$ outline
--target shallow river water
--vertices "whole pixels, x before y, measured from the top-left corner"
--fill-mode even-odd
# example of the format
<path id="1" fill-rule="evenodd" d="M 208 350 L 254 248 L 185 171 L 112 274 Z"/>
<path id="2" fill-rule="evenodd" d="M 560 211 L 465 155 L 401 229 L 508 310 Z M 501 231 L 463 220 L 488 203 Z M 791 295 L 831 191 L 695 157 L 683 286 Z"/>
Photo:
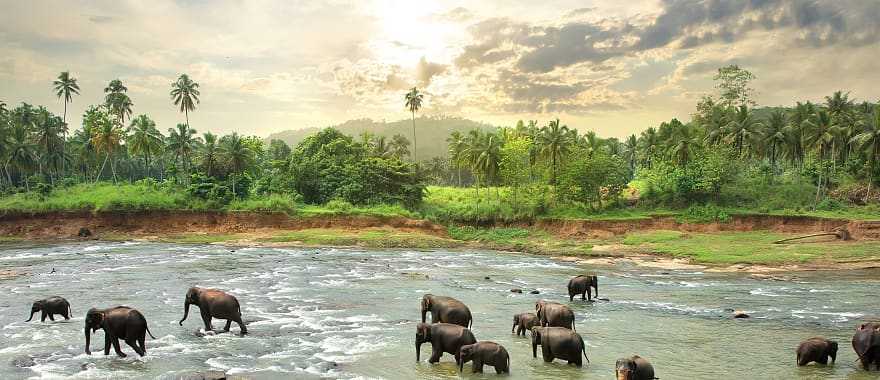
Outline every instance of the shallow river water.
<path id="1" fill-rule="evenodd" d="M 855 324 L 879 314 L 880 272 L 800 273 L 790 282 L 756 279 L 743 275 L 619 266 L 585 268 L 548 258 L 498 252 L 252 248 L 238 249 L 214 245 L 183 245 L 140 243 L 80 243 L 48 246 L 5 246 L 0 249 L 0 269 L 14 269 L 28 274 L 0 282 L 0 378 L 170 378 L 195 371 L 214 369 L 261 379 L 362 378 L 412 379 L 495 378 L 490 366 L 486 375 L 459 374 L 450 355 L 444 355 L 439 365 L 429 365 L 430 344 L 423 345 L 422 363 L 416 363 L 413 341 L 422 293 L 454 296 L 467 303 L 475 316 L 473 331 L 478 340 L 491 340 L 505 345 L 511 355 L 512 379 L 612 379 L 615 359 L 637 353 L 650 359 L 661 379 L 879 379 L 880 375 L 858 370 L 850 341 Z M 564 285 L 571 276 L 588 270 L 599 274 L 601 303 L 571 303 L 577 315 L 576 326 L 587 342 L 590 364 L 580 369 L 557 362 L 549 364 L 531 357 L 530 340 L 510 334 L 512 314 L 534 310 L 535 299 L 544 298 L 568 303 Z M 147 357 L 139 358 L 123 343 L 128 359 L 102 355 L 103 331 L 92 336 L 92 356 L 84 355 L 83 316 L 89 307 L 107 307 L 122 304 L 140 309 L 157 339 L 147 338 Z M 197 310 L 179 327 L 186 288 L 195 285 L 224 289 L 239 297 L 250 334 L 205 334 Z M 840 341 L 837 365 L 796 368 L 794 350 L 799 341 L 818 334 Z M 26 322 L 32 300 L 60 295 L 71 301 L 74 318 L 67 322 Z M 743 309 L 753 316 L 749 320 L 732 320 L 728 309 Z M 23 369 L 12 364 L 33 357 L 33 365 Z M 513 288 L 522 288 L 526 294 L 510 293 Z M 527 294 L 536 288 L 541 295 Z"/>

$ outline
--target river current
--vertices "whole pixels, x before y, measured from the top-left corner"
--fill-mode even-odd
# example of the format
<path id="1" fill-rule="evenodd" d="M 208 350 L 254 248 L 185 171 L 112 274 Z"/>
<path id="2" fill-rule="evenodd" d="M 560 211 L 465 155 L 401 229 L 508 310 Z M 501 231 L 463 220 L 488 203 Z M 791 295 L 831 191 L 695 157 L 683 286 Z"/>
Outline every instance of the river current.
<path id="1" fill-rule="evenodd" d="M 451 356 L 445 354 L 438 365 L 427 364 L 431 345 L 423 345 L 422 363 L 416 362 L 413 344 L 421 294 L 451 295 L 466 303 L 474 315 L 473 331 L 478 340 L 491 340 L 506 346 L 511 356 L 511 379 L 612 379 L 615 359 L 637 353 L 651 360 L 660 379 L 879 379 L 880 375 L 859 370 L 850 343 L 854 327 L 862 320 L 879 316 L 880 271 L 793 273 L 790 282 L 760 279 L 741 274 L 706 273 L 692 270 L 653 269 L 628 265 L 585 267 L 544 257 L 485 251 L 428 251 L 398 250 L 234 248 L 217 245 L 91 242 L 54 245 L 7 245 L 0 248 L 0 269 L 11 269 L 25 274 L 0 281 L 0 378 L 171 379 L 179 375 L 212 369 L 264 379 L 312 378 L 421 379 L 488 378 L 497 376 L 489 366 L 485 375 L 471 375 L 468 364 L 460 375 Z M 600 296 L 609 301 L 570 303 L 577 315 L 576 326 L 587 342 L 590 364 L 580 369 L 558 361 L 548 364 L 532 357 L 529 339 L 511 335 L 512 314 L 534 310 L 534 301 L 542 298 L 568 303 L 565 285 L 571 276 L 586 272 L 598 274 Z M 147 355 L 140 359 L 129 346 L 121 345 L 128 358 L 102 355 L 103 331 L 92 337 L 92 356 L 84 355 L 83 318 L 87 308 L 125 305 L 140 309 L 157 339 L 146 338 Z M 180 327 L 184 295 L 190 286 L 215 287 L 237 295 L 250 333 L 242 338 L 235 325 L 231 333 L 205 334 L 196 308 Z M 800 340 L 818 335 L 838 340 L 841 346 L 836 365 L 796 368 L 794 350 Z M 33 321 L 26 323 L 32 301 L 57 294 L 72 302 L 73 320 L 39 323 L 39 312 Z M 753 318 L 732 320 L 730 309 L 743 309 Z M 513 288 L 523 289 L 523 294 L 509 292 Z M 214 320 L 215 329 L 224 323 Z"/>

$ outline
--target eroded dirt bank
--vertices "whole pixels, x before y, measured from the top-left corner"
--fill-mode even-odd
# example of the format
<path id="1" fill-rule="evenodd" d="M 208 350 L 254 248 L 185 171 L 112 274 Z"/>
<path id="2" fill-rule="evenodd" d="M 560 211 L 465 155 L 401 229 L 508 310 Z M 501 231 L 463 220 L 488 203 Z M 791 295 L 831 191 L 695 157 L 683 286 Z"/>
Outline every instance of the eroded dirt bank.
<path id="1" fill-rule="evenodd" d="M 188 233 L 239 233 L 270 229 L 297 230 L 316 228 L 356 229 L 365 228 L 388 228 L 427 233 L 438 236 L 447 236 L 445 227 L 426 220 L 419 220 L 400 217 L 340 216 L 291 217 L 281 213 L 158 211 L 145 212 L 110 212 L 94 213 L 84 212 L 33 214 L 9 214 L 0 216 L 0 235 L 42 239 L 77 237 L 81 228 L 86 228 L 96 236 L 109 233 L 121 233 L 135 235 L 181 234 Z M 880 221 L 855 221 L 796 216 L 772 216 L 748 215 L 732 217 L 729 223 L 680 223 L 671 217 L 657 217 L 645 219 L 618 221 L 568 220 L 539 220 L 528 223 L 507 223 L 503 226 L 529 227 L 538 228 L 563 237 L 578 237 L 602 239 L 637 231 L 656 230 L 674 230 L 690 232 L 750 231 L 765 230 L 783 233 L 808 233 L 831 232 L 845 227 L 854 240 L 880 240 Z"/>

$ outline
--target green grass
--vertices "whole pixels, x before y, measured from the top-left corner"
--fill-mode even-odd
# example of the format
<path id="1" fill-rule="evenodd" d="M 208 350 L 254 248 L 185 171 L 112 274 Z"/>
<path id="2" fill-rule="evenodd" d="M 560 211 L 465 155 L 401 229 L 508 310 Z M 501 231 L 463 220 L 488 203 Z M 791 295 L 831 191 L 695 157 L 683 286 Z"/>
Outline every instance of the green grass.
<path id="1" fill-rule="evenodd" d="M 422 233 L 377 229 L 358 230 L 328 229 L 318 228 L 283 232 L 267 238 L 262 239 L 262 241 L 280 243 L 295 243 L 313 246 L 360 246 L 374 248 L 430 248 L 453 247 L 461 245 L 458 241 Z"/>
<path id="2" fill-rule="evenodd" d="M 292 197 L 281 195 L 270 195 L 265 197 L 253 197 L 243 200 L 234 200 L 225 208 L 230 211 L 268 212 L 282 212 L 292 216 L 297 213 L 298 206 L 296 201 Z"/>
<path id="3" fill-rule="evenodd" d="M 147 185 L 137 185 L 127 184 L 115 185 L 108 183 L 81 184 L 66 188 L 60 188 L 53 190 L 47 197 L 42 197 L 35 193 L 20 193 L 0 198 L 0 212 L 8 213 L 12 212 L 31 213 L 69 211 L 90 211 L 94 212 L 113 211 L 173 210 L 191 208 L 198 205 L 189 202 L 186 196 L 180 192 L 167 191 Z"/>
<path id="4" fill-rule="evenodd" d="M 818 261 L 866 260 L 871 259 L 880 260 L 880 252 L 877 248 L 877 243 L 868 241 L 858 242 L 822 242 L 791 244 L 771 244 L 775 241 L 796 235 L 776 233 L 764 231 L 705 233 L 681 233 L 673 231 L 652 231 L 648 232 L 630 234 L 623 239 L 624 244 L 645 246 L 654 252 L 675 257 L 692 259 L 695 263 L 716 264 L 763 264 L 772 265 Z"/>

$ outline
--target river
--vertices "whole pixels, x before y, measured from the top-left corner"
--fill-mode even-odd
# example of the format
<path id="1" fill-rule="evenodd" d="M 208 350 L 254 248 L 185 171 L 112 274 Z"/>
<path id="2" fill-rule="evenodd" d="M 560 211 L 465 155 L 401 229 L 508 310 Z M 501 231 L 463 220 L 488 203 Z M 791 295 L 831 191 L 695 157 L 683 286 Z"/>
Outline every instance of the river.
<path id="1" fill-rule="evenodd" d="M 50 245 L 7 244 L 0 251 L 0 269 L 14 269 L 27 274 L 0 282 L 0 378 L 170 378 L 195 371 L 214 369 L 261 379 L 316 378 L 453 379 L 459 376 L 452 357 L 446 354 L 439 365 L 429 365 L 430 344 L 423 346 L 422 363 L 416 363 L 413 343 L 421 294 L 451 295 L 467 303 L 475 316 L 473 331 L 478 340 L 491 340 L 506 346 L 511 355 L 511 379 L 611 379 L 616 358 L 637 353 L 649 359 L 661 379 L 879 379 L 880 375 L 857 369 L 850 341 L 856 323 L 878 314 L 879 271 L 796 273 L 793 282 L 758 279 L 741 274 L 704 273 L 692 270 L 653 269 L 628 265 L 586 268 L 544 257 L 484 251 L 427 251 L 399 250 L 236 248 L 213 245 L 184 245 L 132 242 L 91 242 Z M 568 303 L 564 288 L 570 276 L 588 271 L 598 274 L 600 295 L 610 301 L 571 304 L 577 315 L 576 326 L 587 342 L 590 364 L 580 369 L 560 362 L 547 364 L 531 357 L 530 341 L 510 334 L 512 314 L 534 310 L 534 302 L 541 297 Z M 157 339 L 147 339 L 147 356 L 140 358 L 123 343 L 128 359 L 102 355 L 103 333 L 99 330 L 92 339 L 93 356 L 84 355 L 83 319 L 86 309 L 122 304 L 140 309 Z M 179 327 L 186 288 L 195 285 L 226 290 L 239 297 L 250 334 L 205 334 L 197 310 Z M 841 342 L 836 365 L 796 368 L 794 350 L 800 340 L 819 334 Z M 74 318 L 67 322 L 26 322 L 32 300 L 59 294 L 71 301 Z M 743 309 L 753 318 L 733 320 L 728 309 Z M 463 377 L 487 378 L 496 376 L 490 366 L 485 375 L 471 375 L 467 365 Z M 14 366 L 24 358 L 33 358 L 28 368 Z M 523 288 L 524 294 L 511 293 L 510 288 Z"/>

